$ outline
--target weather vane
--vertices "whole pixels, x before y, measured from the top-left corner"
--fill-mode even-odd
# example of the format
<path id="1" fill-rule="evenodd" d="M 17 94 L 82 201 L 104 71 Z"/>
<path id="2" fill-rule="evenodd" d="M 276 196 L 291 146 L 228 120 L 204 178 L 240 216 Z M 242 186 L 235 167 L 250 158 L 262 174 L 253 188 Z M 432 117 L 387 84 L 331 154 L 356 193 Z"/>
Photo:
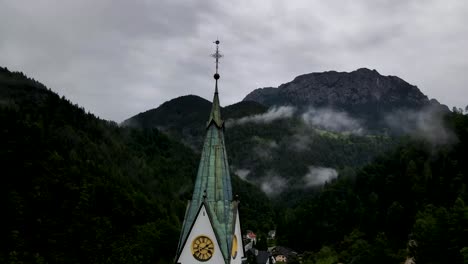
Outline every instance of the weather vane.
<path id="1" fill-rule="evenodd" d="M 217 81 L 220 77 L 218 70 L 219 59 L 224 56 L 219 52 L 219 46 L 220 42 L 219 40 L 215 40 L 217 41 L 212 42 L 216 44 L 216 52 L 213 54 L 211 54 L 211 58 L 212 57 L 216 59 L 216 74 L 215 72 L 214 77 Z"/>

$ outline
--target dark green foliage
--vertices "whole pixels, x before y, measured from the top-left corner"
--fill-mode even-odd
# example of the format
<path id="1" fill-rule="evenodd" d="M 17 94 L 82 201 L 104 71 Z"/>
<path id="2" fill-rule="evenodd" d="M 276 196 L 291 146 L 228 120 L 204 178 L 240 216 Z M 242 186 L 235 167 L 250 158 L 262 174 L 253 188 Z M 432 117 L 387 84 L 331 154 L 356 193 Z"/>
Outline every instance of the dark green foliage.
<path id="1" fill-rule="evenodd" d="M 319 252 L 324 245 L 329 246 L 338 252 L 340 262 L 348 263 L 401 263 L 407 257 L 414 257 L 417 263 L 462 263 L 466 255 L 466 246 L 468 242 L 468 212 L 466 187 L 468 183 L 468 117 L 460 113 L 454 113 L 446 118 L 446 125 L 456 132 L 457 143 L 449 146 L 436 146 L 424 141 L 408 141 L 400 147 L 358 171 L 355 177 L 341 177 L 333 183 L 327 185 L 316 195 L 303 198 L 301 203 L 288 211 L 283 220 L 279 221 L 278 234 L 285 244 L 297 249 Z"/>
<path id="2" fill-rule="evenodd" d="M 299 197 L 311 192 L 309 188 L 304 190 L 303 176 L 309 172 L 309 166 L 319 166 L 343 169 L 361 166 L 370 162 L 379 154 L 384 152 L 396 144 L 394 140 L 388 137 L 380 136 L 366 136 L 344 135 L 332 133 L 322 133 L 308 127 L 295 117 L 266 124 L 252 123 L 247 123 L 226 128 L 226 142 L 230 160 L 230 164 L 238 168 L 247 168 L 251 171 L 247 179 L 257 182 L 272 174 L 276 174 L 286 179 L 290 188 L 283 193 L 281 199 L 291 204 Z"/>
<path id="3" fill-rule="evenodd" d="M 6 221 L 1 230 L 1 241 L 0 263 L 17 262 L 33 263 L 39 259 L 51 263 L 156 263 L 171 259 L 171 254 L 176 246 L 180 224 L 179 220 L 184 211 L 186 198 L 189 194 L 192 183 L 191 177 L 195 172 L 196 157 L 190 150 L 180 144 L 169 141 L 165 136 L 155 130 L 143 132 L 120 128 L 115 124 L 100 120 L 46 90 L 42 91 L 33 90 L 23 86 L 7 87 L 2 83 L 1 90 L 12 89 L 22 101 L 16 103 L 19 108 L 5 107 L 0 110 L 0 120 L 4 128 L 1 132 L 2 144 L 0 159 L 3 170 L 1 190 L 5 211 Z"/>
<path id="4" fill-rule="evenodd" d="M 178 243 L 180 229 L 187 202 L 191 197 L 199 156 L 183 145 L 169 139 L 163 134 L 154 129 L 121 128 L 115 123 L 101 120 L 90 114 L 20 73 L 12 73 L 0 67 L 0 136 L 1 140 L 0 159 L 2 184 L 0 186 L 2 215 L 4 221 L 0 229 L 0 263 L 171 263 Z M 266 217 L 272 213 L 266 197 L 252 198 L 260 191 L 250 184 L 244 185 L 234 176 L 234 190 L 249 202 L 241 203 L 241 214 L 244 209 L 249 216 L 258 211 Z M 256 227 L 261 225 L 254 220 L 246 221 L 246 225 Z"/>
<path id="5" fill-rule="evenodd" d="M 147 129 L 150 128 L 157 128 L 167 134 L 191 147 L 196 151 L 200 151 L 203 143 L 205 132 L 205 127 L 211 107 L 211 103 L 208 101 L 200 97 L 192 95 L 180 97 L 164 103 L 156 109 L 153 109 L 137 115 L 123 122 L 122 125 L 131 127 Z M 197 109 L 199 111 L 193 111 L 193 109 Z"/>
<path id="6" fill-rule="evenodd" d="M 232 184 L 234 195 L 237 195 L 240 200 L 240 218 L 242 230 L 255 230 L 258 232 L 266 233 L 270 230 L 274 229 L 275 225 L 274 221 L 275 217 L 274 211 L 270 201 L 266 195 L 258 189 L 259 188 L 237 177 L 232 177 Z"/>
<path id="7" fill-rule="evenodd" d="M 243 101 L 238 103 L 224 107 L 222 110 L 222 116 L 227 120 L 232 119 L 236 119 L 241 118 L 247 116 L 265 113 L 267 111 L 267 107 L 261 104 L 255 102 L 249 101 Z"/>

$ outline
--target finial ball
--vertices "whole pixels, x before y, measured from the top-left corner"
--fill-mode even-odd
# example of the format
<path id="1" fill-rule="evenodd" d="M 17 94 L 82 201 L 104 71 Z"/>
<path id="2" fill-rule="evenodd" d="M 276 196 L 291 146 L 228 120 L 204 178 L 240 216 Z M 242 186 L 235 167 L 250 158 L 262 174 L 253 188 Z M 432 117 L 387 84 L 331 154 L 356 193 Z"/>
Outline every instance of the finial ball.
<path id="1" fill-rule="evenodd" d="M 216 39 L 215 44 L 220 44 L 220 42 L 221 41 L 217 40 Z"/>
<path id="2" fill-rule="evenodd" d="M 217 73 L 214 74 L 214 79 L 218 80 L 220 77 L 221 76 Z"/>

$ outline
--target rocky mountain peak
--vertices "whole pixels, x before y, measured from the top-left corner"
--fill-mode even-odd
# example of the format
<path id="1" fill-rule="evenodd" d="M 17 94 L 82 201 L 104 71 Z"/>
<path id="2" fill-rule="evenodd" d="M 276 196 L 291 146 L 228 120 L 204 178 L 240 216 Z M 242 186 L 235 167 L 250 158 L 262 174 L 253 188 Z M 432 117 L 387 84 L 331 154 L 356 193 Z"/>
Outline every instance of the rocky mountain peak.
<path id="1" fill-rule="evenodd" d="M 361 68 L 351 72 L 342 72 L 330 71 L 319 73 L 311 73 L 298 76 L 290 82 L 281 85 L 277 88 L 269 88 L 256 89 L 245 97 L 243 101 L 255 101 L 268 106 L 277 105 L 311 106 L 316 107 L 324 107 L 324 106 L 353 111 L 357 108 L 366 108 L 376 106 L 379 108 L 399 108 L 403 107 L 410 108 L 420 107 L 429 103 L 429 99 L 416 87 L 395 76 L 383 76 L 375 70 L 371 70 L 366 68 Z"/>

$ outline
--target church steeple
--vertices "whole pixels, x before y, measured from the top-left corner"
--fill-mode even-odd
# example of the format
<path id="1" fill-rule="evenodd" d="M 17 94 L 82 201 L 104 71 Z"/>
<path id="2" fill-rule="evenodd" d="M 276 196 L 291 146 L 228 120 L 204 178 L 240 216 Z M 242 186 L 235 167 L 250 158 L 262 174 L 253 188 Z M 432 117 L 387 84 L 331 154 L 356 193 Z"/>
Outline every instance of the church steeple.
<path id="1" fill-rule="evenodd" d="M 215 83 L 215 89 L 212 108 L 209 117 L 206 130 L 206 134 L 193 192 L 192 198 L 189 202 L 182 227 L 176 259 L 177 263 L 211 263 L 240 264 L 243 256 L 242 241 L 238 212 L 238 201 L 233 201 L 230 172 L 224 140 L 224 124 L 221 118 L 218 90 L 218 81 L 220 77 L 218 70 L 219 58 L 223 57 L 219 52 L 219 41 L 216 40 L 216 53 L 212 54 L 216 61 L 216 71 L 214 75 Z"/>
<path id="2" fill-rule="evenodd" d="M 208 127 L 212 122 L 220 128 L 222 127 L 224 122 L 221 118 L 219 99 L 218 90 L 218 81 L 220 78 L 220 76 L 218 72 L 219 59 L 224 56 L 219 52 L 219 46 L 220 42 L 221 41 L 217 40 L 214 42 L 216 45 L 216 51 L 214 54 L 210 55 L 216 59 L 216 71 L 214 75 L 215 83 L 215 91 L 214 95 L 212 108 L 209 119 L 207 125 Z"/>

